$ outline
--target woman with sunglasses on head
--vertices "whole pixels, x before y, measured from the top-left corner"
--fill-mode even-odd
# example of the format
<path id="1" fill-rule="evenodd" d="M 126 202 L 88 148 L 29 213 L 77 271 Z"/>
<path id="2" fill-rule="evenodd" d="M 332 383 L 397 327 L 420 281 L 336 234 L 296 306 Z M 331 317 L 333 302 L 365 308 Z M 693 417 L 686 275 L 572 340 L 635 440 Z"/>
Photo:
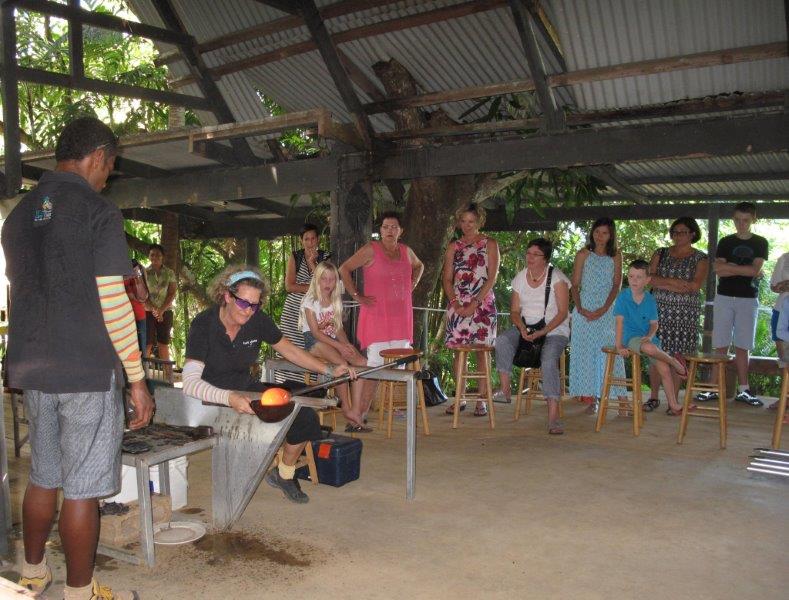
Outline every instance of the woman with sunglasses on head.
<path id="1" fill-rule="evenodd" d="M 652 293 L 657 304 L 659 327 L 657 333 L 662 349 L 671 356 L 696 353 L 698 349 L 699 321 L 701 314 L 701 289 L 706 279 L 709 263 L 707 255 L 692 246 L 702 237 L 698 223 L 692 217 L 680 217 L 671 224 L 669 231 L 673 246 L 657 249 L 650 262 L 650 269 Z M 661 379 L 655 368 L 651 363 L 649 374 L 651 392 L 649 400 L 644 404 L 645 411 L 651 412 L 661 404 L 658 396 Z M 672 369 L 675 390 L 679 390 L 679 377 Z"/>
<path id="2" fill-rule="evenodd" d="M 303 368 L 333 377 L 349 374 L 355 377 L 354 369 L 346 365 L 331 366 L 291 343 L 268 315 L 259 310 L 269 292 L 269 287 L 256 267 L 235 265 L 228 267 L 220 273 L 208 289 L 217 304 L 198 314 L 191 324 L 186 345 L 186 359 L 183 371 L 183 389 L 185 394 L 206 402 L 230 406 L 239 413 L 254 415 L 248 397 L 234 391 L 262 391 L 276 385 L 256 380 L 251 374 L 251 368 L 259 359 L 261 345 L 264 341 L 286 359 Z M 288 499 L 297 503 L 306 503 L 308 499 L 295 478 L 295 463 L 307 442 L 321 438 L 320 427 L 316 413 L 311 408 L 301 407 L 286 436 L 282 461 L 266 475 L 266 483 L 282 490 Z M 275 384 L 279 387 L 289 387 L 282 384 Z"/>

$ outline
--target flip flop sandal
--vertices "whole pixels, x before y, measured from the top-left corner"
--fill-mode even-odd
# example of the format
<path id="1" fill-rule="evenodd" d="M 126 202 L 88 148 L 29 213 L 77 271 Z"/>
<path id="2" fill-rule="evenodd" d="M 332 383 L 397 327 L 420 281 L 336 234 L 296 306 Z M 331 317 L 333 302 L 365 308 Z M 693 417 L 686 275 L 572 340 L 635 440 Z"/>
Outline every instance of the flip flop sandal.
<path id="1" fill-rule="evenodd" d="M 563 424 L 559 421 L 555 421 L 553 424 L 549 424 L 548 433 L 551 435 L 560 435 L 564 434 Z"/>
<path id="2" fill-rule="evenodd" d="M 646 412 L 652 412 L 660 406 L 660 400 L 655 398 L 651 398 L 643 404 L 643 410 Z"/>
<path id="3" fill-rule="evenodd" d="M 455 405 L 453 401 L 447 408 L 444 413 L 448 415 L 453 415 L 454 413 L 454 407 Z M 462 401 L 461 403 L 460 401 L 460 410 L 461 412 L 465 410 L 467 405 L 466 401 Z"/>
<path id="4" fill-rule="evenodd" d="M 674 352 L 674 359 L 679 363 L 682 368 L 682 372 L 677 371 L 677 376 L 678 374 L 680 379 L 688 379 L 688 364 L 685 360 L 685 357 L 678 352 Z"/>

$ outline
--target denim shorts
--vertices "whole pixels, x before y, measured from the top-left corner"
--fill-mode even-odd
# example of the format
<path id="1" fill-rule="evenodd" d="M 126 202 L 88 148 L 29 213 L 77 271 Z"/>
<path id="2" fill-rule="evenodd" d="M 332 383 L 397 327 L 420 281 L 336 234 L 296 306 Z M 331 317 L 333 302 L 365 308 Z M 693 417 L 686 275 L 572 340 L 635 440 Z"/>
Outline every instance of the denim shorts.
<path id="1" fill-rule="evenodd" d="M 304 346 L 305 351 L 309 352 L 311 349 L 317 342 L 314 336 L 310 331 L 305 331 L 307 332 L 303 332 Z"/>

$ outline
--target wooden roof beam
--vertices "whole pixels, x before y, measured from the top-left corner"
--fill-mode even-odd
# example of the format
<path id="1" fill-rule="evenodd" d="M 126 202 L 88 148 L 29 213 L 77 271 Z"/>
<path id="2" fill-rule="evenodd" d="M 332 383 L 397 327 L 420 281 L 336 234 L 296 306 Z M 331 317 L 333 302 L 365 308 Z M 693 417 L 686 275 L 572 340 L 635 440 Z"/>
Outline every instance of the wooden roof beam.
<path id="1" fill-rule="evenodd" d="M 187 45 L 180 45 L 180 51 L 189 67 L 201 92 L 208 102 L 211 111 L 219 123 L 234 123 L 236 119 L 215 82 L 208 73 L 208 69 L 200 56 L 194 49 L 193 44 Z M 186 33 L 186 27 L 174 8 L 170 0 L 159 0 L 153 3 L 158 15 L 170 30 Z M 247 140 L 243 139 L 232 139 L 231 145 L 240 163 L 246 165 L 253 165 L 262 162 L 253 152 Z"/>
<path id="2" fill-rule="evenodd" d="M 778 42 L 765 44 L 643 61 L 556 74 L 548 76 L 549 87 L 555 87 L 645 75 L 650 75 L 685 69 L 706 67 L 779 58 L 789 56 L 789 50 L 785 42 Z M 497 84 L 467 87 L 460 89 L 427 93 L 409 97 L 370 103 L 364 106 L 367 114 L 376 114 L 401 109 L 483 98 L 490 96 L 518 93 L 536 90 L 535 83 L 532 79 L 523 79 Z"/>
<path id="3" fill-rule="evenodd" d="M 354 89 L 342 60 L 314 0 L 301 0 L 299 4 L 301 14 L 310 33 L 312 38 L 317 45 L 326 67 L 341 97 L 346 109 L 351 115 L 357 132 L 362 141 L 365 148 L 371 149 L 375 133 L 367 115 L 363 112 L 362 104 Z M 345 62 L 350 62 L 346 56 Z"/>
<path id="4" fill-rule="evenodd" d="M 332 35 L 333 42 L 338 45 L 347 42 L 451 19 L 496 9 L 506 5 L 506 0 L 473 0 L 400 18 L 392 19 L 339 32 Z M 210 74 L 217 78 L 227 74 L 240 71 L 316 50 L 318 46 L 313 40 L 309 40 L 223 64 L 210 70 Z M 194 82 L 193 77 L 184 77 L 171 82 L 171 88 L 175 89 Z"/>

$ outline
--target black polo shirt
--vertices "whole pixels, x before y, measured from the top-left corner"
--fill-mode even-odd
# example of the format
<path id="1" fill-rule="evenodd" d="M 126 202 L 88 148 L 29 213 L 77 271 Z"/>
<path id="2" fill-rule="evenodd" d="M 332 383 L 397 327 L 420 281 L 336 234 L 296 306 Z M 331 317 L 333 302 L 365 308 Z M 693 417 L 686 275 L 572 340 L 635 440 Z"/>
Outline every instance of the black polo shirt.
<path id="1" fill-rule="evenodd" d="M 75 173 L 54 171 L 43 174 L 38 186 L 24 197 L 5 220 L 2 231 L 2 245 L 6 260 L 6 273 L 11 285 L 8 357 L 9 385 L 14 388 L 36 390 L 52 393 L 109 391 L 111 374 L 115 368 L 120 381 L 120 364 L 104 324 L 95 277 L 100 276 L 124 276 L 132 272 L 121 213 L 115 205 L 94 191 L 85 179 Z"/>
<path id="2" fill-rule="evenodd" d="M 281 332 L 269 315 L 259 311 L 254 314 L 250 320 L 241 327 L 235 339 L 231 341 L 219 317 L 219 306 L 215 306 L 198 314 L 191 323 L 186 344 L 186 358 L 196 360 L 206 364 L 201 378 L 220 389 L 245 390 L 255 382 L 250 373 L 250 367 L 259 359 L 261 343 L 276 344 L 283 338 Z"/>

